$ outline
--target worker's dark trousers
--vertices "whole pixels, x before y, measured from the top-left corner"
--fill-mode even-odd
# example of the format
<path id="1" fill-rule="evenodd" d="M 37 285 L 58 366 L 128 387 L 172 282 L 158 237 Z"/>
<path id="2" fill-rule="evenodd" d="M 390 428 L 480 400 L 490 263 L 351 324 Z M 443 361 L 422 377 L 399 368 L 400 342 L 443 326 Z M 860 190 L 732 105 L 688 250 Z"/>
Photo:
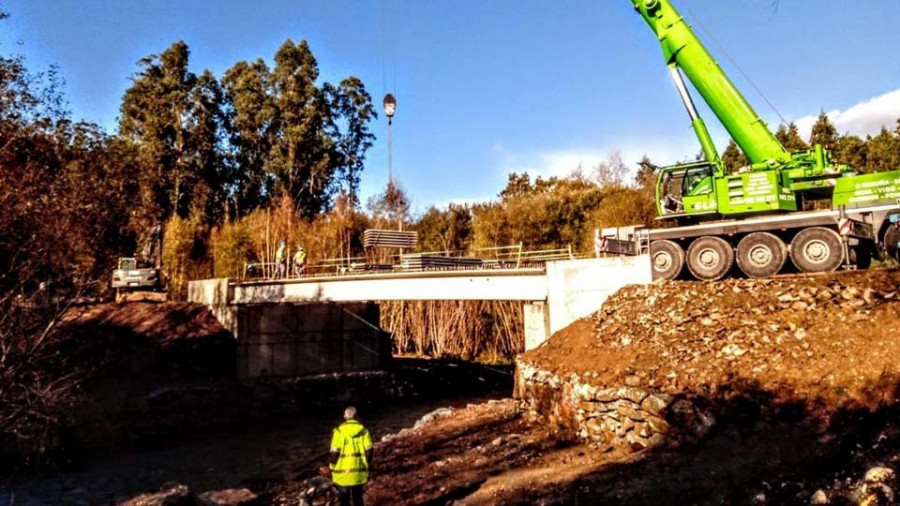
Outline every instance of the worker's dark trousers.
<path id="1" fill-rule="evenodd" d="M 342 486 L 336 486 L 338 490 L 340 502 L 340 506 L 363 506 L 363 485 L 359 485 L 355 486 L 346 487 Z"/>

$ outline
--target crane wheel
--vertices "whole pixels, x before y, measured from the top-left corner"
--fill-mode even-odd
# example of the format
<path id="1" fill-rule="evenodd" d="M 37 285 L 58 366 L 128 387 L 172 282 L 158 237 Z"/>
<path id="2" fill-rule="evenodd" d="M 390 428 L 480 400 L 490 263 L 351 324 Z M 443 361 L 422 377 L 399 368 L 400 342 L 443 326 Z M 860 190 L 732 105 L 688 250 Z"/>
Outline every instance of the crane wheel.
<path id="1" fill-rule="evenodd" d="M 888 256 L 898 262 L 900 262 L 900 224 L 893 224 L 886 232 L 883 243 L 884 243 L 886 252 Z"/>
<path id="2" fill-rule="evenodd" d="M 668 280 L 676 279 L 680 274 L 683 269 L 685 261 L 685 254 L 683 248 L 675 242 L 666 240 L 652 242 L 650 246 L 650 252 L 652 264 L 652 270 L 653 280 L 661 279 Z"/>
<path id="3" fill-rule="evenodd" d="M 777 274 L 785 264 L 787 257 L 787 248 L 784 242 L 776 236 L 767 232 L 755 232 L 744 237 L 738 244 L 736 255 L 737 263 L 742 272 L 751 278 L 766 278 Z"/>
<path id="4" fill-rule="evenodd" d="M 836 231 L 821 227 L 815 227 L 802 230 L 794 238 L 790 246 L 791 261 L 802 273 L 815 273 L 830 272 L 839 268 L 844 260 L 844 250 L 841 238 Z"/>
<path id="5" fill-rule="evenodd" d="M 734 251 L 731 245 L 722 238 L 711 236 L 697 238 L 690 246 L 687 253 L 687 264 L 690 271 L 697 279 L 705 281 L 719 280 L 727 274 L 734 264 Z"/>

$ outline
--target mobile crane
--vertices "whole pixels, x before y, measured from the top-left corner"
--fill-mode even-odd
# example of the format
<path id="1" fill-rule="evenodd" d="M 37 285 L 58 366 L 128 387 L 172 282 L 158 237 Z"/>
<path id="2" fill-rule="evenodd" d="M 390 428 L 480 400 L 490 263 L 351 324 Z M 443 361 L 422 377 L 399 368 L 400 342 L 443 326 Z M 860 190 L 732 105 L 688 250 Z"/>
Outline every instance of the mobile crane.
<path id="1" fill-rule="evenodd" d="M 595 231 L 595 248 L 598 253 L 650 254 L 654 278 L 673 279 L 682 275 L 684 267 L 699 280 L 717 280 L 728 274 L 736 263 L 745 275 L 756 278 L 768 277 L 780 272 L 789 256 L 797 270 L 808 273 L 832 271 L 853 262 L 862 269 L 885 254 L 900 259 L 900 170 L 883 173 L 859 175 L 846 165 L 832 163 L 828 149 L 818 144 L 808 151 L 790 152 L 785 149 L 716 62 L 669 0 L 631 0 L 633 6 L 658 38 L 673 81 L 687 111 L 703 152 L 703 161 L 660 168 L 656 186 L 657 219 L 670 226 L 655 228 L 627 227 Z M 683 80 L 686 76 L 751 163 L 734 171 L 726 168 Z"/>

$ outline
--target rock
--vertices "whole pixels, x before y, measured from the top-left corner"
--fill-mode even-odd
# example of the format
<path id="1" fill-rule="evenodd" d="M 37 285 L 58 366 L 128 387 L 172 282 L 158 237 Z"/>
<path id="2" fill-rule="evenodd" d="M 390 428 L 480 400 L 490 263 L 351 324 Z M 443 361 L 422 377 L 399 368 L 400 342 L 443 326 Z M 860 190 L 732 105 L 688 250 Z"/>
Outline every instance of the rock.
<path id="1" fill-rule="evenodd" d="M 609 402 L 621 399 L 626 399 L 636 404 L 640 404 L 650 393 L 638 388 L 625 386 L 627 387 L 609 388 L 598 391 L 595 398 L 602 402 Z"/>
<path id="2" fill-rule="evenodd" d="M 629 403 L 624 403 L 618 407 L 617 412 L 625 417 L 635 421 L 644 421 L 644 413 L 638 409 L 635 409 L 635 406 Z"/>
<path id="3" fill-rule="evenodd" d="M 674 397 L 667 394 L 659 393 L 650 395 L 641 403 L 641 408 L 649 413 L 653 415 L 658 415 L 668 408 L 668 406 L 673 402 Z"/>
<path id="4" fill-rule="evenodd" d="M 651 429 L 654 433 L 667 433 L 670 428 L 669 424 L 662 418 L 654 416 L 647 416 L 646 420 L 649 425 Z"/>
<path id="5" fill-rule="evenodd" d="M 820 489 L 815 492 L 812 496 L 810 502 L 811 505 L 826 505 L 830 503 L 829 497 L 824 491 Z"/>
<path id="6" fill-rule="evenodd" d="M 413 430 L 417 430 L 435 420 L 449 416 L 453 414 L 453 408 L 446 407 L 437 409 L 425 415 L 414 424 Z"/>
<path id="7" fill-rule="evenodd" d="M 630 387 L 636 387 L 640 385 L 641 383 L 641 378 L 638 376 L 634 375 L 630 375 L 625 378 L 625 384 Z"/>
<path id="8" fill-rule="evenodd" d="M 879 483 L 892 484 L 896 478 L 896 475 L 893 469 L 885 467 L 872 467 L 865 474 L 863 480 L 868 483 Z"/>
<path id="9" fill-rule="evenodd" d="M 148 494 L 143 494 L 128 500 L 120 503 L 120 506 L 192 506 L 195 502 L 189 489 L 186 485 L 180 484 L 165 484 L 159 492 Z"/>
<path id="10" fill-rule="evenodd" d="M 205 492 L 197 497 L 197 504 L 201 506 L 238 506 L 247 504 L 255 500 L 258 496 L 247 489 L 227 489 L 225 490 Z"/>
<path id="11" fill-rule="evenodd" d="M 656 433 L 649 438 L 648 443 L 653 447 L 663 446 L 669 442 L 669 440 L 664 434 Z"/>

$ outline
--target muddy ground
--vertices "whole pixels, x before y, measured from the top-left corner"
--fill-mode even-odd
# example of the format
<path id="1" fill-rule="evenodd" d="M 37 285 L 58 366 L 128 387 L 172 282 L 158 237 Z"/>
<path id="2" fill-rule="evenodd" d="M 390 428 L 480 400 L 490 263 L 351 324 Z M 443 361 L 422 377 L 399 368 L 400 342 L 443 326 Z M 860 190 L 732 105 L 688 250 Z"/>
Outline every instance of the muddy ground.
<path id="1" fill-rule="evenodd" d="M 21 475 L 14 477 L 0 494 L 0 505 L 75 505 L 114 504 L 144 493 L 156 491 L 168 482 L 183 483 L 198 492 L 235 488 L 247 488 L 256 492 L 264 491 L 273 484 L 299 479 L 297 475 L 317 463 L 322 463 L 330 441 L 331 430 L 340 418 L 340 408 L 272 420 L 259 421 L 250 426 L 182 437 L 161 448 L 132 450 L 113 455 L 94 457 L 78 465 L 76 469 L 49 471 L 35 476 Z M 442 407 L 463 406 L 471 402 L 482 402 L 485 397 L 467 397 L 361 409 L 361 415 L 377 437 L 398 431 L 412 424 L 426 413 Z"/>
<path id="2" fill-rule="evenodd" d="M 376 473 L 366 492 L 367 504 L 532 504 L 555 505 L 577 504 L 670 505 L 808 504 L 819 489 L 831 497 L 831 504 L 856 504 L 844 499 L 859 490 L 859 483 L 866 471 L 877 466 L 900 466 L 900 428 L 896 411 L 853 421 L 858 425 L 851 434 L 821 433 L 793 421 L 750 418 L 722 423 L 697 445 L 633 453 L 620 449 L 605 451 L 548 432 L 544 426 L 529 421 L 515 401 L 509 399 L 470 407 L 415 431 L 376 445 Z M 264 503 L 299 505 L 308 481 L 290 480 L 270 486 L 261 496 Z M 312 476 L 316 469 L 311 463 L 298 469 L 298 476 Z"/>

